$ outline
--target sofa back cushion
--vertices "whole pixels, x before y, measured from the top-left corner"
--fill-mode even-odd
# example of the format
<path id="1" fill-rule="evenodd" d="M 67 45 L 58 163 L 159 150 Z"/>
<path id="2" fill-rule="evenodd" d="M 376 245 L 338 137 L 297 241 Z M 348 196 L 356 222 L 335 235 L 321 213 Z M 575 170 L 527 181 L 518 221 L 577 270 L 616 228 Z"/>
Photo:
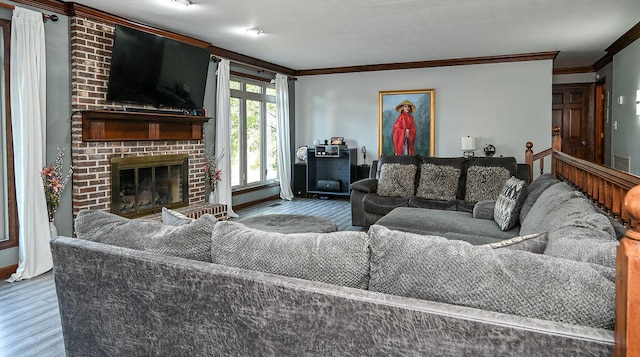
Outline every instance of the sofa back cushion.
<path id="1" fill-rule="evenodd" d="M 465 191 L 465 200 L 469 202 L 477 202 L 483 200 L 496 200 L 505 182 L 511 177 L 517 175 L 517 165 L 515 157 L 500 157 L 496 158 L 488 157 L 483 158 L 470 158 L 467 165 Z"/>
<path id="2" fill-rule="evenodd" d="M 464 182 L 462 173 L 465 171 L 465 158 L 449 158 L 421 157 L 421 161 L 419 173 L 418 186 L 415 196 L 427 199 L 438 200 L 451 200 L 464 198 Z"/>
<path id="3" fill-rule="evenodd" d="M 612 329 L 614 322 L 615 290 L 615 269 L 516 250 L 473 246 L 465 242 L 448 240 L 441 237 L 427 236 L 390 230 L 374 224 L 369 231 L 371 242 L 371 273 L 369 289 L 375 291 L 517 315 L 592 327 Z"/>
<path id="4" fill-rule="evenodd" d="M 543 174 L 532 181 L 529 185 L 527 191 L 527 196 L 524 202 L 520 211 L 520 222 L 524 221 L 531 208 L 536 201 L 545 190 L 550 187 L 560 182 L 559 180 L 550 174 Z"/>
<path id="5" fill-rule="evenodd" d="M 225 221 L 216 225 L 211 236 L 211 259 L 212 263 L 315 281 L 356 288 L 367 289 L 369 276 L 369 239 L 365 232 L 346 231 L 327 233 L 291 233 L 287 234 L 262 231 L 249 228 L 237 222 Z"/>
<path id="6" fill-rule="evenodd" d="M 140 219 L 130 219 L 107 212 L 96 210 L 83 210 L 78 213 L 75 223 L 75 232 L 78 238 L 132 249 L 202 261 L 211 262 L 211 233 L 218 220 L 212 215 L 207 214 L 200 217 L 191 223 L 177 226 L 164 224 L 160 221 Z"/>
<path id="7" fill-rule="evenodd" d="M 380 170 L 378 180 L 377 194 L 381 196 L 398 197 L 408 197 L 414 195 L 416 187 L 416 179 L 418 168 L 419 156 L 383 156 L 380 161 Z"/>

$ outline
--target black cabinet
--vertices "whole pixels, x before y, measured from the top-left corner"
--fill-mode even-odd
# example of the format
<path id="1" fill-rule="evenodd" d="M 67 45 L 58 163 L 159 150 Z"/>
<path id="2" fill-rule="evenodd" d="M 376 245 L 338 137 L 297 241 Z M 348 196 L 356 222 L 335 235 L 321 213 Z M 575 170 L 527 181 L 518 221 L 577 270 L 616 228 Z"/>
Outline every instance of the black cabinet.
<path id="1" fill-rule="evenodd" d="M 332 195 L 339 195 L 348 196 L 350 192 L 350 184 L 356 180 L 356 171 L 357 149 L 341 149 L 338 156 L 315 156 L 315 149 L 309 149 L 307 161 L 307 194 Z"/>
<path id="2" fill-rule="evenodd" d="M 369 178 L 371 166 L 369 165 L 359 165 L 357 166 L 356 177 L 356 181 L 359 180 L 366 178 Z"/>

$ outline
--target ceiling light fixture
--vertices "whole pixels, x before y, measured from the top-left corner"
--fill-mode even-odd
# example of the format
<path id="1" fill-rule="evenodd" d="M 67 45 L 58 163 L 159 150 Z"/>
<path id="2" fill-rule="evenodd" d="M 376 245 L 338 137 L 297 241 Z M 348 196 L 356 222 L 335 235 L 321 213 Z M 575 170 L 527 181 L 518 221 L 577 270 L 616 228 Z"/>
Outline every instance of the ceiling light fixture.
<path id="1" fill-rule="evenodd" d="M 171 0 L 172 3 L 181 5 L 185 7 L 187 7 L 193 4 L 194 3 L 190 0 Z"/>
<path id="2" fill-rule="evenodd" d="M 246 31 L 253 36 L 257 37 L 258 36 L 265 32 L 261 29 L 257 28 L 254 27 L 254 28 L 247 29 Z"/>

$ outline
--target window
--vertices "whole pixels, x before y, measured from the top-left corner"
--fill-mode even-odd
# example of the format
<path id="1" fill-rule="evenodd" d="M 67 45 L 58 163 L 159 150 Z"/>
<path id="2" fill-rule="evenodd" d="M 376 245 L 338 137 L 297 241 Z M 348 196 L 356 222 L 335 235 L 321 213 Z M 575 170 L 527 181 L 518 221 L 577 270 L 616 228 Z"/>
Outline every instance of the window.
<path id="1" fill-rule="evenodd" d="M 11 21 L 0 19 L 0 61 L 5 64 L 0 69 L 0 156 L 0 249 L 18 246 L 18 227 L 17 210 L 15 192 L 13 154 L 13 147 L 11 127 L 11 120 L 9 108 L 9 63 L 8 59 L 10 55 L 10 33 Z"/>
<path id="2" fill-rule="evenodd" d="M 231 160 L 231 183 L 234 189 L 257 186 L 276 181 L 278 177 L 277 164 L 277 125 L 276 92 L 273 84 L 232 76 L 230 82 L 230 114 L 231 146 L 230 150 Z"/>

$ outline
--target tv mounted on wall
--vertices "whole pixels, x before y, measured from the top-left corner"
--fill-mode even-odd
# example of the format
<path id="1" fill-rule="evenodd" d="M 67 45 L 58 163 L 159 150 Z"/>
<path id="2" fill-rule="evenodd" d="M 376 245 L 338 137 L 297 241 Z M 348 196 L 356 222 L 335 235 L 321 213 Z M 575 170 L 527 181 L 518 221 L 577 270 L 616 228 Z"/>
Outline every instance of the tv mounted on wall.
<path id="1" fill-rule="evenodd" d="M 169 107 L 192 111 L 203 108 L 204 93 L 210 57 L 210 52 L 205 49 L 121 25 L 116 25 L 107 94 L 107 100 L 112 101 L 151 105 L 157 108 Z"/>

